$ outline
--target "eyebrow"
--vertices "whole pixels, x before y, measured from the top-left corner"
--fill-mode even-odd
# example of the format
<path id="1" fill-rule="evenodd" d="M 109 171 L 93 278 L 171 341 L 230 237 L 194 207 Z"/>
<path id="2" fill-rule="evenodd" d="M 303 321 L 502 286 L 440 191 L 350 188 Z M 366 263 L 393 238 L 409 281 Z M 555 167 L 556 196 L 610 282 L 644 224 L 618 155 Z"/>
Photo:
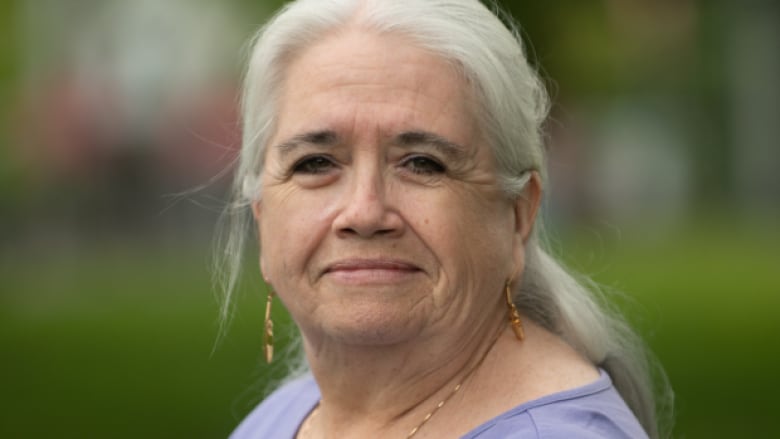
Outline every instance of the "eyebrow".
<path id="1" fill-rule="evenodd" d="M 290 139 L 275 146 L 283 157 L 287 155 L 295 149 L 303 144 L 306 144 L 323 147 L 330 147 L 336 145 L 340 139 L 334 131 L 328 130 L 317 130 L 296 135 Z"/>
<path id="2" fill-rule="evenodd" d="M 427 145 L 432 147 L 444 154 L 451 157 L 458 157 L 462 155 L 466 148 L 439 135 L 434 133 L 422 130 L 405 131 L 398 135 L 394 138 L 392 143 L 405 148 L 417 146 Z M 283 157 L 289 154 L 295 149 L 304 144 L 326 148 L 334 146 L 340 142 L 338 134 L 334 131 L 330 130 L 316 130 L 309 132 L 301 133 L 275 146 Z"/>
<path id="3" fill-rule="evenodd" d="M 423 145 L 430 145 L 444 154 L 451 157 L 457 157 L 462 155 L 466 148 L 437 134 L 425 131 L 416 130 L 404 132 L 398 135 L 395 140 L 395 143 L 403 147 L 407 147 Z"/>

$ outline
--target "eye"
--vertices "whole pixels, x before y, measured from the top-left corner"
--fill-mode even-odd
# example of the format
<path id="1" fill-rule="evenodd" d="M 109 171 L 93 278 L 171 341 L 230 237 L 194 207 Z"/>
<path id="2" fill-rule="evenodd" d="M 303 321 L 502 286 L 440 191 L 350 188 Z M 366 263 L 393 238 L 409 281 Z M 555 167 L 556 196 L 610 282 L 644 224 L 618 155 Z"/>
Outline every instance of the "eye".
<path id="1" fill-rule="evenodd" d="M 440 162 L 430 157 L 421 155 L 415 155 L 407 158 L 402 162 L 402 166 L 407 169 L 416 174 L 425 175 L 431 175 L 444 173 L 446 169 Z"/>
<path id="2" fill-rule="evenodd" d="M 314 156 L 310 156 L 304 157 L 299 160 L 293 165 L 291 170 L 293 174 L 324 174 L 335 168 L 335 163 L 326 156 L 316 155 Z"/>

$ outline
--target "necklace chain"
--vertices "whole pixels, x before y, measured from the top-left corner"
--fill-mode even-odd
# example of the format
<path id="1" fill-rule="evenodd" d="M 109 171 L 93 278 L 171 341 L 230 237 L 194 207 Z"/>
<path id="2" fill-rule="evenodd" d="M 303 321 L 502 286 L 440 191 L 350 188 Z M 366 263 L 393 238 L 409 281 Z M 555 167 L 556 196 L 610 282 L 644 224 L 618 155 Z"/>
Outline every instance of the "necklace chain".
<path id="1" fill-rule="evenodd" d="M 463 383 L 466 382 L 475 371 L 480 367 L 499 338 L 502 333 L 504 328 L 503 327 L 498 332 L 496 336 L 484 354 L 480 359 L 466 374 L 459 383 L 455 385 L 451 392 L 443 399 L 423 418 L 422 422 L 412 429 L 407 436 L 406 439 L 412 438 L 456 393 L 461 389 Z"/>

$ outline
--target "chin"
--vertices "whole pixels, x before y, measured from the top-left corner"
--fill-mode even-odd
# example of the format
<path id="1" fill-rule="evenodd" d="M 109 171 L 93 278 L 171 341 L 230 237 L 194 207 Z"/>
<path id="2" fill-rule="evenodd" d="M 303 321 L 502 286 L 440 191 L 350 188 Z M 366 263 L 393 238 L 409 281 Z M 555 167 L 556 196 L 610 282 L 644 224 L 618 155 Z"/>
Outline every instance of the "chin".
<path id="1" fill-rule="evenodd" d="M 345 344 L 365 346 L 386 346 L 398 344 L 417 337 L 424 326 L 424 316 L 417 309 L 413 310 L 407 307 L 399 307 L 390 305 L 386 303 L 376 304 L 362 303 L 347 307 L 343 307 L 336 312 L 329 313 L 322 320 L 319 328 L 326 336 Z"/>

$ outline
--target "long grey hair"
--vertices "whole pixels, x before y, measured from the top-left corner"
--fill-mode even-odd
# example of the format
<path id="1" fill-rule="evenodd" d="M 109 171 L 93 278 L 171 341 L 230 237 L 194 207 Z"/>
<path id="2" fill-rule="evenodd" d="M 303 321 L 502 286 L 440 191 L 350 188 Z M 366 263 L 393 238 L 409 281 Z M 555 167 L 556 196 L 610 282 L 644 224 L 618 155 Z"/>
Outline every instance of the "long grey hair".
<path id="1" fill-rule="evenodd" d="M 224 296 L 221 320 L 228 321 L 231 311 L 231 300 L 238 282 L 244 243 L 251 227 L 250 204 L 259 198 L 265 147 L 275 127 L 278 92 L 287 65 L 296 54 L 318 41 L 327 33 L 353 26 L 381 34 L 389 33 L 406 37 L 421 47 L 451 62 L 461 73 L 473 90 L 480 107 L 475 110 L 483 133 L 495 156 L 500 180 L 508 197 L 519 197 L 528 180 L 528 171 L 538 171 L 544 182 L 546 173 L 543 125 L 549 110 L 549 99 L 542 81 L 527 61 L 517 28 L 510 18 L 493 5 L 493 12 L 477 0 L 299 0 L 288 4 L 263 27 L 252 41 L 242 97 L 243 127 L 242 149 L 234 180 L 233 199 L 226 212 L 217 272 Z M 643 344 L 619 314 L 606 308 L 597 287 L 587 279 L 574 276 L 546 251 L 541 224 L 537 225 L 526 249 L 527 261 L 522 281 L 513 292 L 517 307 L 529 318 L 560 336 L 594 364 L 606 370 L 620 393 L 651 437 L 663 437 L 665 411 L 670 411 L 671 392 L 663 374 L 649 355 Z M 653 385 L 653 375 L 660 379 Z"/>

